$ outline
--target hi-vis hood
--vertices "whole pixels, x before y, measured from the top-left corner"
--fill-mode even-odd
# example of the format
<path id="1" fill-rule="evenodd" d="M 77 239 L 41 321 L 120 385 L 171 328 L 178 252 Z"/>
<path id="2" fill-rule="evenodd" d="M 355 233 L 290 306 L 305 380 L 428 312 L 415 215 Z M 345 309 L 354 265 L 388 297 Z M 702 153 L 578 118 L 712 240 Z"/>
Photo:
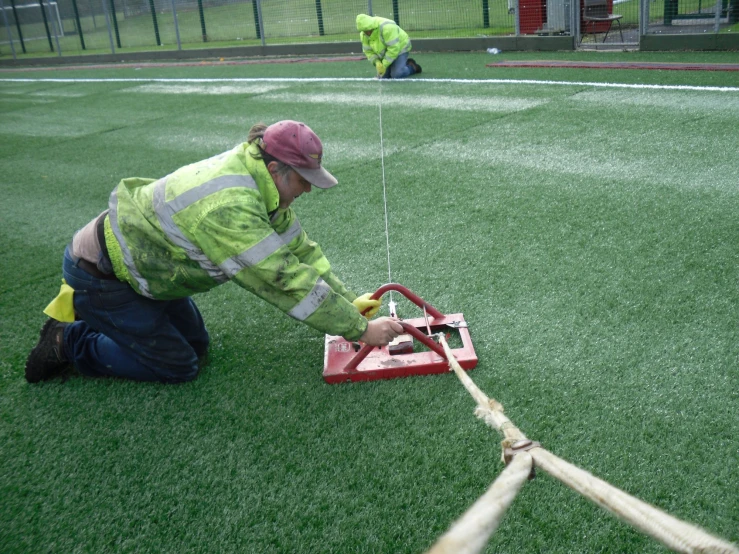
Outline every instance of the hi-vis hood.
<path id="1" fill-rule="evenodd" d="M 387 19 L 380 17 L 375 17 L 365 14 L 359 14 L 356 19 L 356 25 L 358 31 L 362 32 L 379 28 L 380 24 Z"/>

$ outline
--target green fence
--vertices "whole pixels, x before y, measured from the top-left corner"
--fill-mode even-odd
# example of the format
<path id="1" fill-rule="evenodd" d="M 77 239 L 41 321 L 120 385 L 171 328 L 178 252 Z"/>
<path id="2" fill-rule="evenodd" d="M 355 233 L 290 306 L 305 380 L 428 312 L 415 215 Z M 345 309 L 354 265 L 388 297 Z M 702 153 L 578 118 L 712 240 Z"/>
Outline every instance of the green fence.
<path id="1" fill-rule="evenodd" d="M 654 0 L 649 2 L 648 7 L 650 26 L 648 32 L 652 34 L 673 34 L 723 32 L 735 32 L 739 30 L 739 25 L 735 25 L 739 20 L 739 0 Z"/>
<path id="2" fill-rule="evenodd" d="M 585 0 L 196 0 L 0 0 L 0 57 L 52 56 L 297 43 L 358 41 L 354 18 L 359 13 L 369 13 L 395 20 L 415 38 L 443 38 L 515 35 L 570 35 L 582 30 L 575 17 Z M 609 13 L 621 15 L 620 25 L 629 31 L 609 33 L 608 42 L 638 43 L 641 35 L 665 33 L 713 33 L 739 30 L 739 0 L 606 0 Z M 596 43 L 603 38 L 603 33 L 583 41 Z"/>
<path id="3" fill-rule="evenodd" d="M 116 0 L 2 0 L 3 23 L 0 32 L 0 53 L 9 56 L 11 43 L 17 54 L 71 54 L 121 52 L 142 50 L 266 44 L 324 41 L 356 41 L 355 18 L 358 13 L 370 13 L 395 20 L 415 37 L 471 37 L 489 34 L 513 34 L 515 26 L 515 17 L 506 0 L 454 0 L 447 2 L 418 0 Z"/>

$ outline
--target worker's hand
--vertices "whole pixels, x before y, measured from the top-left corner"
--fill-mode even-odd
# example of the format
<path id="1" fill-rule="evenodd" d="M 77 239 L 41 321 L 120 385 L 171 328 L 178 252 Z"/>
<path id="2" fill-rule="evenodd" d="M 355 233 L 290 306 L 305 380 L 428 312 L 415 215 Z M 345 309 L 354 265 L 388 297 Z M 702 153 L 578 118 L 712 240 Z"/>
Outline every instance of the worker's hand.
<path id="1" fill-rule="evenodd" d="M 382 303 L 380 299 L 371 299 L 371 293 L 367 293 L 355 299 L 352 303 L 367 319 L 370 319 L 378 313 Z"/>
<path id="2" fill-rule="evenodd" d="M 378 61 L 375 62 L 375 66 L 377 71 L 378 77 L 382 77 L 384 74 L 386 69 L 385 68 L 382 62 L 378 60 Z"/>
<path id="3" fill-rule="evenodd" d="M 360 338 L 361 341 L 372 346 L 385 346 L 396 337 L 404 332 L 403 328 L 400 324 L 398 319 L 389 317 L 383 317 L 376 320 L 370 321 L 365 332 Z"/>

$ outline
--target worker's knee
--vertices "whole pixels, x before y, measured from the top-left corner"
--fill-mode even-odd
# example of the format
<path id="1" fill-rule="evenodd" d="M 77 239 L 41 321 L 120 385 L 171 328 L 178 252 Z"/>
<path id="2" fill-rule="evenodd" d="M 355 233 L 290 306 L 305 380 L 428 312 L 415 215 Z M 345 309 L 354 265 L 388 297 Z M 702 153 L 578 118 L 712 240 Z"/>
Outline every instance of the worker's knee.
<path id="1" fill-rule="evenodd" d="M 159 367 L 154 370 L 161 382 L 171 384 L 183 383 L 192 381 L 196 379 L 200 370 L 198 363 L 186 366 L 168 367 Z"/>
<path id="2" fill-rule="evenodd" d="M 181 349 L 176 351 L 170 351 L 152 358 L 141 358 L 140 361 L 149 367 L 152 372 L 157 375 L 159 381 L 166 383 L 182 383 L 191 381 L 197 378 L 200 370 L 201 362 L 201 358 L 197 350 L 191 345 L 183 345 Z M 207 352 L 207 342 L 201 347 Z"/>
<path id="3" fill-rule="evenodd" d="M 199 373 L 199 368 L 195 368 L 195 370 L 185 373 L 171 374 L 162 377 L 162 382 L 169 384 L 177 384 L 184 383 L 192 381 L 196 379 Z"/>

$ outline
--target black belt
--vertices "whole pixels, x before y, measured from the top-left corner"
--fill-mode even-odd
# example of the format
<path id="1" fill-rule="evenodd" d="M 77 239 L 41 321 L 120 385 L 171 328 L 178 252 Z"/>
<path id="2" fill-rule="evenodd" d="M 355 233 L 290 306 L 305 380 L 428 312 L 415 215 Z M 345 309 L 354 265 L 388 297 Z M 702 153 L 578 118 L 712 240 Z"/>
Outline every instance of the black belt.
<path id="1" fill-rule="evenodd" d="M 97 265 L 90 262 L 82 258 L 78 258 L 77 265 L 87 273 L 99 279 L 110 280 L 118 280 L 114 273 L 105 273 L 100 270 Z M 98 220 L 96 224 L 96 233 L 100 246 L 102 255 L 107 263 L 106 265 L 113 266 L 110 262 L 109 254 L 105 240 L 104 229 L 104 221 L 108 212 L 104 212 Z"/>
<path id="2" fill-rule="evenodd" d="M 80 257 L 77 261 L 77 265 L 87 273 L 94 277 L 99 279 L 110 280 L 118 280 L 114 273 L 108 274 L 102 272 L 98 269 L 96 265 Z"/>

